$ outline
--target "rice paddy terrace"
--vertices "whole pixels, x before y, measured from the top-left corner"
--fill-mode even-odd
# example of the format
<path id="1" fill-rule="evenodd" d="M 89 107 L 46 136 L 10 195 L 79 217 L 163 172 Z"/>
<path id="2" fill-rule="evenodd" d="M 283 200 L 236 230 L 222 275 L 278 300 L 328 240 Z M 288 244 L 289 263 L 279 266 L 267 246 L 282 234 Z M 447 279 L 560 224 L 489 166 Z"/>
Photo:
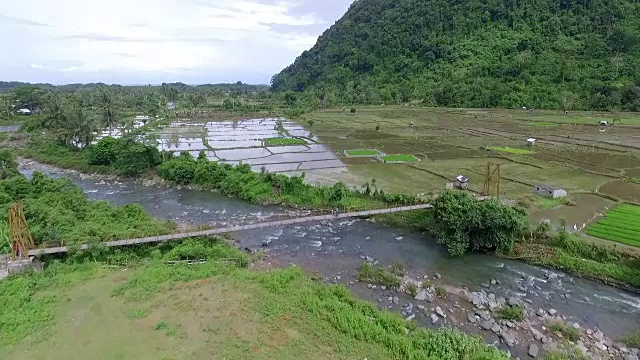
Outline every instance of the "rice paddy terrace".
<path id="1" fill-rule="evenodd" d="M 159 149 L 176 153 L 187 152 L 196 158 L 202 152 L 210 160 L 231 164 L 250 164 L 253 170 L 299 175 L 305 173 L 307 181 L 326 185 L 340 180 L 353 188 L 371 184 L 387 192 L 422 194 L 441 192 L 458 174 L 468 177 L 470 191 L 482 192 L 487 162 L 500 164 L 501 195 L 527 207 L 533 222 L 549 218 L 556 226 L 563 218 L 572 230 L 581 230 L 621 202 L 640 203 L 640 122 L 640 114 L 617 115 L 615 125 L 612 114 L 605 113 L 570 113 L 517 110 L 435 109 L 402 106 L 398 107 L 360 107 L 355 114 L 338 110 L 318 110 L 295 121 L 279 118 L 266 118 L 239 120 L 195 120 L 180 118 L 157 132 Z M 532 189 L 539 184 L 565 189 L 570 195 L 567 201 L 548 199 L 535 195 Z M 535 146 L 527 146 L 527 139 L 536 138 Z M 607 126 L 599 125 L 606 120 Z"/>

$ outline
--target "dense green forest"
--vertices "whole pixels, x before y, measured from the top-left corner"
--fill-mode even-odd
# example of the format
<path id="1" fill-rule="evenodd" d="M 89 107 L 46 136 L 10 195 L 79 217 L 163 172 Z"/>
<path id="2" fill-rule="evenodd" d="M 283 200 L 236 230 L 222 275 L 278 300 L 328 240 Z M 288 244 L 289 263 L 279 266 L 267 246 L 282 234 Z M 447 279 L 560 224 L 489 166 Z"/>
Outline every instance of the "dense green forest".
<path id="1" fill-rule="evenodd" d="M 312 93 L 323 103 L 404 103 L 410 101 L 421 101 L 426 105 L 453 107 L 519 107 L 640 111 L 640 3 L 636 0 L 466 0 L 357 0 L 343 17 L 320 37 L 315 46 L 298 57 L 294 63 L 272 78 L 273 90 Z"/>

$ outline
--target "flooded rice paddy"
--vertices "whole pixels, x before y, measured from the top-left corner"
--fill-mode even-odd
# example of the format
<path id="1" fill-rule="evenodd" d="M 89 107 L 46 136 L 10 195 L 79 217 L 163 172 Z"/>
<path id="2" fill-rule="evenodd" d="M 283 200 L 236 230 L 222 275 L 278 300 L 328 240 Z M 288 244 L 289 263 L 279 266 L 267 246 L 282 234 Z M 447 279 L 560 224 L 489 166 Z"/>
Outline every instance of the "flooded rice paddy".
<path id="1" fill-rule="evenodd" d="M 278 118 L 259 119 L 228 121 L 211 121 L 198 123 L 182 121 L 177 121 L 158 132 L 158 147 L 160 151 L 181 152 L 188 152 L 195 157 L 203 150 L 209 160 L 236 165 L 241 164 L 249 164 L 254 171 L 281 172 L 295 174 L 299 172 L 312 170 L 331 169 L 338 171 L 346 171 L 346 166 L 336 153 L 326 146 L 318 142 L 318 138 L 303 127 L 293 122 Z M 296 138 L 305 141 L 306 145 L 278 146 L 265 146 L 265 140 L 272 138 Z"/>

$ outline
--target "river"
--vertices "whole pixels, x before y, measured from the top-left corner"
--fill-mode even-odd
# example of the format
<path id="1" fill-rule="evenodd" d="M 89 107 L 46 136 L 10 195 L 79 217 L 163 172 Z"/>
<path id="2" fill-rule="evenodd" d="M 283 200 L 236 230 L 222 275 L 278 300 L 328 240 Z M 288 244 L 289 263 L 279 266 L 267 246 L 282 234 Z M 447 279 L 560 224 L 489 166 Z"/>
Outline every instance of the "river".
<path id="1" fill-rule="evenodd" d="M 491 286 L 490 292 L 504 296 L 516 296 L 528 299 L 533 308 L 553 309 L 585 327 L 597 327 L 613 339 L 637 328 L 640 323 L 640 296 L 602 284 L 519 262 L 506 260 L 487 255 L 475 254 L 453 259 L 427 235 L 402 230 L 363 220 L 355 219 L 323 224 L 312 223 L 295 226 L 239 232 L 233 235 L 243 248 L 258 249 L 265 240 L 271 243 L 265 250 L 288 262 L 294 263 L 313 271 L 317 271 L 330 278 L 339 274 L 347 280 L 362 261 L 363 255 L 375 258 L 385 265 L 401 260 L 412 275 L 440 273 L 444 283 L 459 287 L 465 286 L 473 290 L 488 286 L 491 279 L 497 280 L 501 285 Z M 115 204 L 138 203 L 155 216 L 183 223 L 217 225 L 245 223 L 252 220 L 263 220 L 296 211 L 280 207 L 250 204 L 215 193 L 181 188 L 155 185 L 147 186 L 131 180 L 101 180 L 30 162 L 22 162 L 21 171 L 28 176 L 36 169 L 57 177 L 67 177 L 80 186 L 91 199 L 108 201 Z M 366 292 L 366 288 L 355 286 L 354 291 L 361 296 L 375 301 L 375 296 Z"/>

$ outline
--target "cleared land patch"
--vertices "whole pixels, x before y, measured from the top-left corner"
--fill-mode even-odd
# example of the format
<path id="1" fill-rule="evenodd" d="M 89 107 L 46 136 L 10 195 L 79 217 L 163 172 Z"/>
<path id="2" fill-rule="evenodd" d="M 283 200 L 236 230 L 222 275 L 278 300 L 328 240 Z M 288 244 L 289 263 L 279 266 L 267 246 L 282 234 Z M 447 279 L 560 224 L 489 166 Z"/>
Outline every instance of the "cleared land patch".
<path id="1" fill-rule="evenodd" d="M 640 247 L 640 206 L 628 205 L 621 205 L 608 212 L 605 217 L 588 227 L 587 232 L 588 235 L 636 247 Z"/>
<path id="2" fill-rule="evenodd" d="M 267 146 L 281 146 L 302 145 L 306 144 L 308 143 L 304 140 L 297 138 L 268 138 L 264 139 L 264 145 Z"/>

